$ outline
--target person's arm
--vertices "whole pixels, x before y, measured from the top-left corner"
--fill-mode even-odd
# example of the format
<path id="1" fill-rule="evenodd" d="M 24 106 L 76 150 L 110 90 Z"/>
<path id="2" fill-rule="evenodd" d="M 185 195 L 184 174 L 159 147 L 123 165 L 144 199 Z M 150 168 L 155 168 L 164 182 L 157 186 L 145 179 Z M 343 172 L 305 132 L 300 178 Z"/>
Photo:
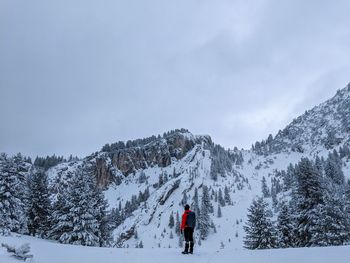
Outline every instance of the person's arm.
<path id="1" fill-rule="evenodd" d="M 187 214 L 185 212 L 182 216 L 182 220 L 180 228 L 181 231 L 183 231 L 185 227 L 186 223 Z"/>

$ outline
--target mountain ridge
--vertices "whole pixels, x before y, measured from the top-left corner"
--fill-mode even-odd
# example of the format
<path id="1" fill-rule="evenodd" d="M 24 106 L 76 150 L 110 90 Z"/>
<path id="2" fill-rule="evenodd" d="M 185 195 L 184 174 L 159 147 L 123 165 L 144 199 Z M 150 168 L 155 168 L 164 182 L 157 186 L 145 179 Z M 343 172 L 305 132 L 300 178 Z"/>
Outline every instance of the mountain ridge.
<path id="1" fill-rule="evenodd" d="M 235 248 L 242 247 L 243 224 L 246 220 L 246 211 L 252 200 L 261 194 L 262 181 L 264 177 L 266 187 L 272 190 L 283 186 L 283 171 L 306 157 L 311 158 L 318 156 L 326 158 L 330 152 L 345 149 L 349 141 L 348 121 L 350 106 L 350 86 L 348 85 L 332 98 L 308 111 L 294 120 L 274 137 L 272 135 L 266 140 L 256 143 L 250 150 L 226 149 L 212 141 L 210 136 L 197 136 L 184 129 L 175 130 L 165 133 L 161 136 L 152 136 L 144 139 L 106 144 L 101 150 L 80 159 L 71 158 L 68 162 L 57 158 L 49 162 L 41 159 L 38 165 L 31 165 L 27 158 L 16 156 L 12 159 L 3 154 L 0 157 L 0 164 L 13 163 L 24 164 L 20 166 L 22 177 L 41 169 L 48 176 L 51 200 L 55 201 L 68 188 L 76 174 L 81 171 L 95 178 L 109 205 L 109 214 L 113 227 L 113 245 L 120 247 L 139 246 L 141 241 L 145 247 L 176 247 L 181 241 L 178 228 L 170 225 L 169 220 L 172 216 L 176 226 L 185 203 L 189 203 L 199 215 L 204 210 L 208 212 L 207 232 L 197 231 L 195 235 L 196 242 L 204 247 L 214 246 L 218 248 L 222 246 Z M 345 177 L 350 178 L 350 157 L 341 159 Z M 276 192 L 273 199 L 269 204 L 276 209 L 278 201 Z M 209 198 L 209 206 L 202 204 L 204 198 Z M 49 163 L 44 168 L 39 165 Z"/>

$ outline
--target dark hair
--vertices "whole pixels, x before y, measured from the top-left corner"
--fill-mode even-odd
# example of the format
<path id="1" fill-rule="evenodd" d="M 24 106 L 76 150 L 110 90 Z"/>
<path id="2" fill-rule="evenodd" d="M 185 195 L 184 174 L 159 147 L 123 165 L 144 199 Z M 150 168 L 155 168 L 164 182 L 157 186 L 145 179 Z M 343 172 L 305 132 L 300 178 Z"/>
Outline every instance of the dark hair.
<path id="1" fill-rule="evenodd" d="M 187 203 L 184 208 L 186 209 L 184 210 L 189 210 L 190 208 L 190 207 Z"/>

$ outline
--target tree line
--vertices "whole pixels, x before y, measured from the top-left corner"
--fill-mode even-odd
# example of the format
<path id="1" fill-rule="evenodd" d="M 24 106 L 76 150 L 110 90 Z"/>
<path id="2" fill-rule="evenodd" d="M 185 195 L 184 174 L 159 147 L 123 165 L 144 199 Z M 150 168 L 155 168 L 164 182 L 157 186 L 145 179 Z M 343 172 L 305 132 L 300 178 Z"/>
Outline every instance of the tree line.
<path id="1" fill-rule="evenodd" d="M 248 211 L 248 219 L 244 228 L 246 233 L 244 241 L 244 246 L 249 249 L 325 246 L 343 245 L 350 242 L 350 181 L 346 181 L 342 169 L 343 162 L 341 158 L 347 158 L 342 148 L 340 155 L 336 150 L 330 153 L 327 159 L 316 157 L 315 161 L 304 157 L 295 165 L 290 165 L 286 171 L 279 172 L 278 175 L 282 177 L 283 186 L 278 190 L 283 193 L 277 201 L 276 195 L 275 205 L 277 220 L 273 221 L 273 212 L 268 202 L 270 195 L 265 180 L 262 181 L 263 196 L 253 201 Z M 289 196 L 285 199 L 281 196 Z"/>

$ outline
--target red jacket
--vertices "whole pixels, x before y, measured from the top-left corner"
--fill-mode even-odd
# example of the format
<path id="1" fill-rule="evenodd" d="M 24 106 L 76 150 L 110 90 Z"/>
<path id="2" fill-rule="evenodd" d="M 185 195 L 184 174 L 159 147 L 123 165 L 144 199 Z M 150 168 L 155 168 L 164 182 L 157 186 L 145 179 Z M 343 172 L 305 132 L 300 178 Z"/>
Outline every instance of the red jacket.
<path id="1" fill-rule="evenodd" d="M 186 224 L 188 213 L 192 211 L 190 210 L 185 210 L 185 211 L 182 216 L 182 220 L 180 228 L 182 230 L 186 229 L 184 228 L 188 226 Z"/>

